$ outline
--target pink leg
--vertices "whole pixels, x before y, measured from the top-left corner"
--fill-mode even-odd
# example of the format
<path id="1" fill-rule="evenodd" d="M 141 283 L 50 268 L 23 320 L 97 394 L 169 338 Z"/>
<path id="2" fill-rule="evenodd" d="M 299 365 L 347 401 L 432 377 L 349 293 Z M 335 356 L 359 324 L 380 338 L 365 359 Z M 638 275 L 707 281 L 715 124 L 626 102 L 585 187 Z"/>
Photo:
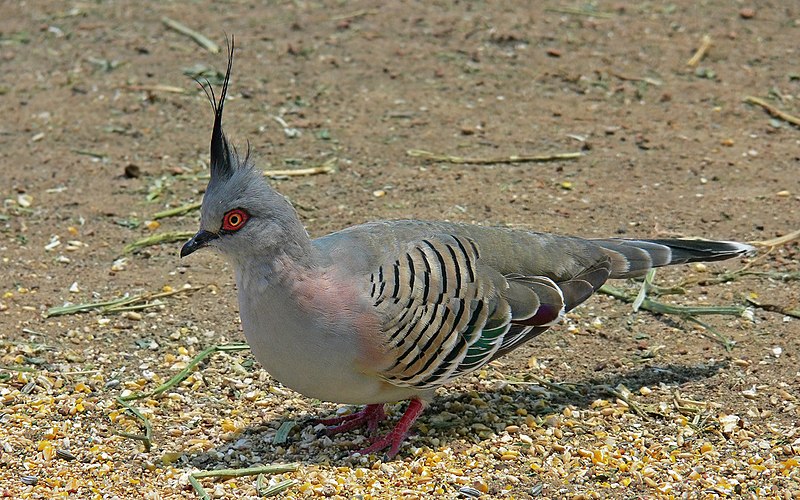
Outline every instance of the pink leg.
<path id="1" fill-rule="evenodd" d="M 368 447 L 359 451 L 360 455 L 365 455 L 377 452 L 386 448 L 391 447 L 387 455 L 391 459 L 397 454 L 411 427 L 424 409 L 424 405 L 420 399 L 414 398 L 410 401 L 407 409 L 393 430 L 383 437 L 378 439 Z"/>
<path id="2" fill-rule="evenodd" d="M 318 422 L 329 427 L 322 432 L 328 435 L 336 434 L 353 430 L 366 424 L 369 433 L 371 434 L 376 431 L 379 423 L 385 419 L 384 404 L 370 404 L 360 411 L 352 414 L 328 419 L 320 419 Z"/>

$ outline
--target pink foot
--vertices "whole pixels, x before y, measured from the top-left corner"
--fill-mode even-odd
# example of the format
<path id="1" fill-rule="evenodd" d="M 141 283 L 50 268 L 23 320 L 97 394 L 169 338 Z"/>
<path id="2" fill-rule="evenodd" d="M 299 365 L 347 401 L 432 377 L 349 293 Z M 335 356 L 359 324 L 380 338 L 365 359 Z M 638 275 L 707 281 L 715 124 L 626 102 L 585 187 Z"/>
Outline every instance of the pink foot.
<path id="1" fill-rule="evenodd" d="M 360 411 L 352 414 L 326 419 L 321 419 L 317 421 L 324 425 L 329 426 L 323 432 L 328 435 L 332 435 L 352 430 L 360 427 L 366 424 L 369 433 L 374 434 L 380 422 L 386 418 L 383 404 L 370 404 Z"/>
<path id="2" fill-rule="evenodd" d="M 424 406 L 421 400 L 415 398 L 410 400 L 409 405 L 405 412 L 396 425 L 393 430 L 384 436 L 376 440 L 368 447 L 359 451 L 358 454 L 365 455 L 375 453 L 389 447 L 388 458 L 391 459 L 398 453 L 402 443 L 408 435 L 409 430 L 424 409 Z"/>

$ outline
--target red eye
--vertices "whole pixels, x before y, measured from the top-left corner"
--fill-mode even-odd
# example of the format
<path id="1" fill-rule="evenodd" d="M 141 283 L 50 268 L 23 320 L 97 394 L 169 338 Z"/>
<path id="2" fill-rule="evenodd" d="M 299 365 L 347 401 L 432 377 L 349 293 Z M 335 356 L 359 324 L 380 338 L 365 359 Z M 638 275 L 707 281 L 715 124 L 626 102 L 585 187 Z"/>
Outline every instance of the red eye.
<path id="1" fill-rule="evenodd" d="M 228 231 L 235 231 L 241 228 L 245 224 L 249 217 L 248 213 L 241 209 L 235 209 L 226 213 L 223 219 L 222 229 Z"/>

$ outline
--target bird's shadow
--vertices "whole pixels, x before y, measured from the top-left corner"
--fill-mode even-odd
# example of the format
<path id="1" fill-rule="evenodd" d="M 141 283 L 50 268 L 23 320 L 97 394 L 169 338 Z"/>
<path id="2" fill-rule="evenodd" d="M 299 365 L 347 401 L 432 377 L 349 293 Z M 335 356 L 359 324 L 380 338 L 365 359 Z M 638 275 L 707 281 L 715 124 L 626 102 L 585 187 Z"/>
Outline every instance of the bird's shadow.
<path id="1" fill-rule="evenodd" d="M 331 441 L 318 435 L 321 427 L 315 419 L 332 416 L 324 414 L 314 415 L 304 410 L 290 409 L 284 418 L 266 421 L 262 425 L 246 429 L 233 441 L 207 451 L 184 456 L 182 461 L 185 465 L 205 469 L 231 468 L 232 464 L 242 467 L 271 462 L 336 463 L 343 465 L 357 465 L 359 459 L 351 456 L 356 450 L 368 445 L 369 437 L 363 435 L 365 431 L 357 430 L 346 434 L 344 440 Z M 595 377 L 546 387 L 533 382 L 515 383 L 498 380 L 497 387 L 479 393 L 485 404 L 495 415 L 519 415 L 514 411 L 524 407 L 527 414 L 542 419 L 559 414 L 567 405 L 579 409 L 590 408 L 596 399 L 611 399 L 618 395 L 622 385 L 634 394 L 642 387 L 677 386 L 688 382 L 711 378 L 729 365 L 726 361 L 719 361 L 712 364 L 647 366 L 626 373 Z M 451 442 L 479 442 L 486 437 L 475 431 L 475 423 L 482 423 L 487 412 L 474 410 L 474 393 L 454 391 L 435 398 L 418 422 L 418 426 L 428 427 L 428 435 L 438 437 L 440 446 Z M 395 405 L 393 415 L 382 426 L 379 432 L 387 432 L 405 408 L 405 405 Z M 278 439 L 281 427 L 291 429 Z"/>

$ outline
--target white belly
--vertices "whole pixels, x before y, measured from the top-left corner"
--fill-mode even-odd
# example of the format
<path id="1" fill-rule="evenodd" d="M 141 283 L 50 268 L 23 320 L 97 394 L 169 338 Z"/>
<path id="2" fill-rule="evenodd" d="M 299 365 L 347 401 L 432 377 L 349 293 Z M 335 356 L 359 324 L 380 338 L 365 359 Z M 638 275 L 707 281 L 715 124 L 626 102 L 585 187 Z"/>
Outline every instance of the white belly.
<path id="1" fill-rule="evenodd" d="M 238 279 L 239 285 L 239 302 L 244 334 L 256 358 L 271 376 L 286 386 L 306 396 L 326 401 L 351 404 L 364 404 L 399 401 L 420 394 L 414 389 L 392 386 L 386 383 L 359 360 L 362 348 L 357 345 L 358 337 L 354 332 L 330 324 L 310 311 L 300 312 L 285 291 L 265 286 L 258 287 Z"/>

